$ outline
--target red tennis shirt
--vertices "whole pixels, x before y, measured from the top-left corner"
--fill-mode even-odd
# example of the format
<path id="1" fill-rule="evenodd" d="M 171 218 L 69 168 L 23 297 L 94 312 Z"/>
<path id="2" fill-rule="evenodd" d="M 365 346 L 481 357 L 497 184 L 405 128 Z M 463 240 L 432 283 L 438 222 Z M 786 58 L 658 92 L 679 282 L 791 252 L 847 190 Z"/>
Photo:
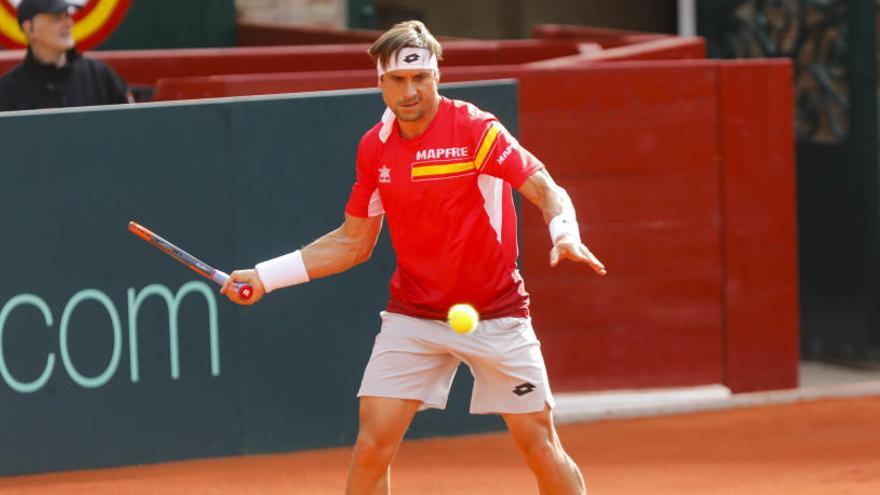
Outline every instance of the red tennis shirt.
<path id="1" fill-rule="evenodd" d="M 368 131 L 360 141 L 357 158 L 357 177 L 345 210 L 352 216 L 365 217 L 385 214 L 397 259 L 397 268 L 391 279 L 388 311 L 422 318 L 445 319 L 449 308 L 456 303 L 470 303 L 485 319 L 509 316 L 527 317 L 529 300 L 517 267 L 517 225 L 511 187 L 517 188 L 543 165 L 516 141 L 494 116 L 466 102 L 441 97 L 438 111 L 428 128 L 421 136 L 411 140 L 401 138 L 396 120 L 385 142 L 380 138 L 381 122 Z"/>

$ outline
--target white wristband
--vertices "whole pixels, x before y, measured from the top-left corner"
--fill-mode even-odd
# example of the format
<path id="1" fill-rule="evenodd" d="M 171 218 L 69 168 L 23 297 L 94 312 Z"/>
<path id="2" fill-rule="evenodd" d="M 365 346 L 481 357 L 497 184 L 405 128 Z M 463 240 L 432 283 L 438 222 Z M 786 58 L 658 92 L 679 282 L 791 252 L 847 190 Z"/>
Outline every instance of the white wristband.
<path id="1" fill-rule="evenodd" d="M 288 287 L 310 281 L 302 256 L 301 251 L 298 250 L 291 253 L 266 261 L 257 264 L 255 268 L 267 294 L 278 288 Z"/>
<path id="2" fill-rule="evenodd" d="M 581 239 L 578 225 L 575 217 L 569 213 L 563 213 L 556 216 L 550 221 L 549 226 L 550 235 L 554 246 L 560 238 L 567 234 L 571 234 L 579 243 Z"/>

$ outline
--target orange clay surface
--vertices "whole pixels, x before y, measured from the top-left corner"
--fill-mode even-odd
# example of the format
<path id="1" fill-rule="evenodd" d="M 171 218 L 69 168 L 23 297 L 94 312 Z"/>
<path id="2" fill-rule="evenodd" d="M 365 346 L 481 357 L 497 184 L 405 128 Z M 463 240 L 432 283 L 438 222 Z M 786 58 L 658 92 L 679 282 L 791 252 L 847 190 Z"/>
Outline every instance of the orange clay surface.
<path id="1" fill-rule="evenodd" d="M 822 401 L 666 417 L 588 423 L 558 427 L 564 444 L 585 473 L 590 495 L 791 494 L 880 494 L 880 396 Z M 14 477 L 0 479 L 0 494 L 162 495 L 167 494 L 314 494 L 342 494 L 349 448 L 342 448 L 285 454 L 188 461 L 145 466 Z M 394 494 L 455 494 L 460 495 L 537 494 L 534 482 L 505 432 L 448 439 L 405 441 L 392 469 Z"/>

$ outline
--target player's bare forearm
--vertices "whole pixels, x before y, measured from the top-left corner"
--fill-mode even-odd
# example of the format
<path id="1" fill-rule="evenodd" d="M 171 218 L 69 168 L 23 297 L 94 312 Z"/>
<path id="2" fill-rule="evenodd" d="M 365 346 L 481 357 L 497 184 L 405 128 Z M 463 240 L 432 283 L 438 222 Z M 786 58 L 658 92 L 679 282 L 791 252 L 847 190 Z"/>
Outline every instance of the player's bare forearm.
<path id="1" fill-rule="evenodd" d="M 339 227 L 311 243 L 302 249 L 303 261 L 310 279 L 320 278 L 345 271 L 369 259 L 377 240 L 382 224 L 382 216 L 363 218 L 356 217 L 346 214 L 343 224 Z"/>
<path id="2" fill-rule="evenodd" d="M 313 242 L 301 250 L 302 263 L 307 273 L 306 280 L 324 277 L 344 271 L 368 259 L 376 243 L 382 222 L 382 217 L 362 218 L 353 217 L 346 214 L 344 223 L 338 228 Z M 243 305 L 251 305 L 260 301 L 267 291 L 257 269 L 233 271 L 221 290 L 231 301 Z M 241 299 L 236 290 L 231 290 L 235 283 L 246 283 L 253 287 L 253 295 L 247 300 Z"/>
<path id="3" fill-rule="evenodd" d="M 550 253 L 550 264 L 554 267 L 563 259 L 588 264 L 598 275 L 605 275 L 607 272 L 604 266 L 592 252 L 581 241 L 577 226 L 575 211 L 571 199 L 565 190 L 556 184 L 546 169 L 541 169 L 530 176 L 519 188 L 519 192 L 540 209 L 546 223 L 550 224 L 551 220 L 560 215 L 564 215 L 570 217 L 573 223 L 572 232 L 563 231 L 556 239 Z M 551 224 L 551 233 L 554 228 Z"/>
<path id="4" fill-rule="evenodd" d="M 557 185 L 546 169 L 540 169 L 527 179 L 519 188 L 520 193 L 541 210 L 545 223 L 549 223 L 552 218 L 567 211 L 573 212 L 574 208 L 570 198 L 565 190 Z"/>

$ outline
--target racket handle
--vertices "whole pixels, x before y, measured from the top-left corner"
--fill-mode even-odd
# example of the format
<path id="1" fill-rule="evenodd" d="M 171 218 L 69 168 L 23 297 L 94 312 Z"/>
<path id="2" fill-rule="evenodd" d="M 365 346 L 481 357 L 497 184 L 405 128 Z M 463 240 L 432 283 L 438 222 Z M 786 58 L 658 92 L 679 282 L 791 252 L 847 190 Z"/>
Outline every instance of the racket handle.
<path id="1" fill-rule="evenodd" d="M 238 294 L 241 299 L 246 301 L 250 299 L 253 294 L 253 288 L 250 284 L 241 283 L 237 285 L 237 290 Z"/>
<path id="2" fill-rule="evenodd" d="M 253 294 L 253 288 L 250 284 L 244 283 L 236 283 L 236 289 L 237 293 L 242 300 L 249 300 Z M 220 285 L 225 284 L 229 277 L 224 271 L 216 270 L 211 274 L 211 278 Z"/>

